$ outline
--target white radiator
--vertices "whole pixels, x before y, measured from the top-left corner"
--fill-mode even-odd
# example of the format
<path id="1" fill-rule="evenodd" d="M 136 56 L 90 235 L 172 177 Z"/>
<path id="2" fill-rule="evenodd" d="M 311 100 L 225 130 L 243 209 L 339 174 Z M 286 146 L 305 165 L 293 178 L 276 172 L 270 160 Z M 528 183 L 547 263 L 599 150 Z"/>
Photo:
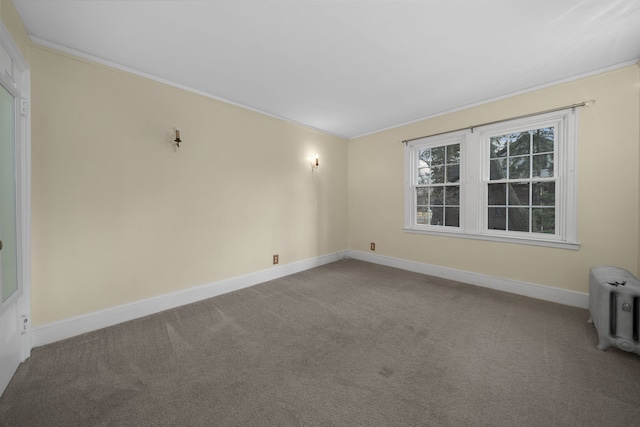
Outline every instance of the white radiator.
<path id="1" fill-rule="evenodd" d="M 598 266 L 590 269 L 590 283 L 589 310 L 591 317 L 589 321 L 594 323 L 599 339 L 598 349 L 603 350 L 609 347 L 614 346 L 625 351 L 640 354 L 639 330 L 640 326 L 640 281 L 629 272 L 621 268 L 609 266 Z"/>

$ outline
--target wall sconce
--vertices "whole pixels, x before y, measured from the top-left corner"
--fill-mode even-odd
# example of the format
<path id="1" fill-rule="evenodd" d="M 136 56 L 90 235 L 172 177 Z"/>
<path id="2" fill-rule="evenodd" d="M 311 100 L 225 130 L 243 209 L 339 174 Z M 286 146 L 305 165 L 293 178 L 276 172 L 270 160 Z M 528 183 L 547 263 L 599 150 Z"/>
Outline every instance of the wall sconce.
<path id="1" fill-rule="evenodd" d="M 183 141 L 180 138 L 180 131 L 176 129 L 175 133 L 176 135 L 176 139 L 174 140 L 176 144 L 177 147 L 179 148 L 180 145 L 179 144 Z"/>
<path id="2" fill-rule="evenodd" d="M 318 154 L 316 154 L 311 157 L 311 165 L 312 169 L 317 169 L 319 165 L 319 158 Z"/>

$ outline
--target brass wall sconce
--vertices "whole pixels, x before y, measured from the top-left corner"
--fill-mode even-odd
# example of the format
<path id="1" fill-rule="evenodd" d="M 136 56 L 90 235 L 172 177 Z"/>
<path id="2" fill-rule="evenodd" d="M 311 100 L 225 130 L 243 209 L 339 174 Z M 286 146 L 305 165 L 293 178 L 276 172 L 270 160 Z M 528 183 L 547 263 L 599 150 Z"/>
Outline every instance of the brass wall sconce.
<path id="1" fill-rule="evenodd" d="M 177 147 L 179 148 L 180 144 L 183 141 L 180 138 L 180 131 L 176 129 L 175 134 L 176 135 L 176 139 L 173 141 L 175 142 Z"/>
<path id="2" fill-rule="evenodd" d="M 320 155 L 316 154 L 311 157 L 311 165 L 312 169 L 317 169 L 319 165 L 319 156 Z"/>

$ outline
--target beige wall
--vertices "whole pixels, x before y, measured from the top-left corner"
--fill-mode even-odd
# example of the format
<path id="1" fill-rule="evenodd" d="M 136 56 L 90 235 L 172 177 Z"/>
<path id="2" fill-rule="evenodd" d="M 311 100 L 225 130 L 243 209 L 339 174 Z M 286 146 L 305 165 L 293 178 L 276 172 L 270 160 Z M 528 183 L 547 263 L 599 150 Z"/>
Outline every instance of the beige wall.
<path id="1" fill-rule="evenodd" d="M 346 180 L 347 144 L 345 140 L 42 48 L 34 47 L 31 53 L 32 79 L 32 118 L 33 290 L 32 294 L 33 322 L 38 325 L 272 267 L 272 254 L 279 254 L 281 265 L 347 249 L 347 203 Z M 178 150 L 172 146 L 174 126 L 180 129 L 183 142 Z M 318 152 L 321 166 L 313 173 L 307 157 Z"/>
<path id="2" fill-rule="evenodd" d="M 639 123 L 640 69 L 634 65 L 622 69 L 448 114 L 349 141 L 349 247 L 354 250 L 369 251 L 369 242 L 376 242 L 376 254 L 389 256 L 472 272 L 582 292 L 588 292 L 588 271 L 591 266 L 599 264 L 615 264 L 638 274 L 638 169 L 640 138 Z M 403 233 L 403 145 L 397 142 L 410 138 L 571 104 L 589 99 L 597 99 L 595 106 L 579 110 L 578 229 L 578 237 L 582 245 L 578 251 L 445 237 Z"/>

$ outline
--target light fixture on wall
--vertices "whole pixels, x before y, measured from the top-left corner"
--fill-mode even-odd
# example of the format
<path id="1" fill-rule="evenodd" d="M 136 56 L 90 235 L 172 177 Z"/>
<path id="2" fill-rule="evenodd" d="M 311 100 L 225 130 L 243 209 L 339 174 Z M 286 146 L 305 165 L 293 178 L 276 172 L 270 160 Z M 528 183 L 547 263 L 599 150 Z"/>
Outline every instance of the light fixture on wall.
<path id="1" fill-rule="evenodd" d="M 175 131 L 175 135 L 176 137 L 174 141 L 175 142 L 177 147 L 179 148 L 180 144 L 183 141 L 180 138 L 180 132 L 177 128 Z"/>
<path id="2" fill-rule="evenodd" d="M 317 169 L 319 165 L 319 155 L 316 153 L 315 155 L 311 156 L 311 165 L 312 169 Z"/>

